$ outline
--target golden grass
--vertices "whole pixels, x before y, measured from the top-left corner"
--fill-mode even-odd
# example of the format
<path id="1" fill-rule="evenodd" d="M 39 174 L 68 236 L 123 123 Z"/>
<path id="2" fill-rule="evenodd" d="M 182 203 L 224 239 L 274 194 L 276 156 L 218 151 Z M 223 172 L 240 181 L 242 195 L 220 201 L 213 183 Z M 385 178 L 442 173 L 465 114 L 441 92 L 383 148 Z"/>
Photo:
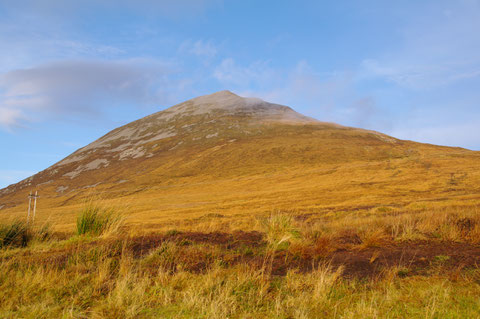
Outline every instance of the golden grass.
<path id="1" fill-rule="evenodd" d="M 0 317 L 5 318 L 415 318 L 480 318 L 478 257 L 467 254 L 479 252 L 480 236 L 480 153 L 403 141 L 385 141 L 374 133 L 353 129 L 277 126 L 257 128 L 263 133 L 247 138 L 231 133 L 236 142 L 218 140 L 202 145 L 191 143 L 187 147 L 158 153 L 155 157 L 112 163 L 105 169 L 83 174 L 76 179 L 61 176 L 55 182 L 41 186 L 37 211 L 37 224 L 50 220 L 57 236 L 46 242 L 36 242 L 25 248 L 0 250 Z M 91 191 L 83 187 L 101 182 L 95 189 L 105 207 L 125 207 L 125 223 L 117 234 L 104 238 L 72 237 L 77 215 Z M 27 189 L 0 197 L 4 216 L 25 218 Z M 157 147 L 168 150 L 179 143 L 173 137 Z M 68 185 L 71 193 L 56 193 L 58 185 Z M 128 183 L 118 183 L 115 176 L 128 179 Z M 38 181 L 47 182 L 49 177 L 41 175 Z M 240 240 L 241 236 L 251 236 L 250 241 Z"/>
<path id="2" fill-rule="evenodd" d="M 404 318 L 475 318 L 480 315 L 480 272 L 478 268 L 453 269 L 448 267 L 450 256 L 438 255 L 433 258 L 425 273 L 416 274 L 399 259 L 394 266 L 385 268 L 375 276 L 366 278 L 344 276 L 346 269 L 343 265 L 335 266 L 325 258 L 337 250 L 370 251 L 400 242 L 416 240 L 420 234 L 430 241 L 439 241 L 447 245 L 452 241 L 465 244 L 478 243 L 472 239 L 480 218 L 476 207 L 459 211 L 432 212 L 427 210 L 411 212 L 379 211 L 384 215 L 358 217 L 354 226 L 356 230 L 340 228 L 355 220 L 352 215 L 322 220 L 299 219 L 285 212 L 277 212 L 256 223 L 266 243 L 247 248 L 242 244 L 228 248 L 238 242 L 233 239 L 224 246 L 181 239 L 182 232 L 172 230 L 163 236 L 173 239 L 149 246 L 149 241 L 157 237 L 127 237 L 92 239 L 79 237 L 34 244 L 27 248 L 0 250 L 0 317 L 7 318 Z M 308 269 L 291 267 L 282 275 L 273 275 L 272 261 L 290 264 L 301 254 L 319 257 Z M 359 239 L 345 245 L 338 239 L 345 236 Z M 151 250 L 142 252 L 137 245 L 145 245 Z M 369 262 L 374 263 L 379 256 L 373 254 Z M 243 255 L 244 261 L 233 262 Z"/>
<path id="3" fill-rule="evenodd" d="M 247 217 L 265 215 L 275 210 L 294 210 L 302 214 L 340 214 L 352 212 L 364 213 L 376 208 L 417 209 L 414 205 L 422 205 L 433 210 L 458 204 L 468 206 L 480 204 L 480 172 L 478 168 L 480 153 L 456 148 L 441 147 L 404 141 L 390 143 L 383 141 L 375 134 L 353 129 L 341 129 L 307 126 L 261 126 L 262 134 L 250 136 L 236 136 L 235 143 L 223 140 L 162 152 L 151 158 L 112 162 L 108 167 L 98 171 L 87 171 L 75 178 L 61 177 L 51 183 L 37 186 L 42 197 L 38 203 L 38 221 L 50 218 L 57 230 L 68 230 L 75 223 L 76 213 L 90 195 L 92 189 L 82 187 L 99 183 L 94 190 L 103 198 L 107 206 L 127 205 L 129 209 L 127 224 L 143 229 L 158 230 L 201 223 L 205 227 L 210 227 L 201 219 L 208 214 L 218 214 L 239 220 L 239 228 Z M 26 214 L 27 196 L 30 189 L 26 189 L 0 197 L 1 204 L 6 205 L 0 212 L 10 216 L 22 217 Z M 173 147 L 178 141 L 164 140 L 165 150 Z M 66 193 L 56 193 L 57 186 L 70 186 Z M 51 177 L 41 175 L 39 181 L 47 182 Z M 117 184 L 117 178 L 129 181 Z"/>

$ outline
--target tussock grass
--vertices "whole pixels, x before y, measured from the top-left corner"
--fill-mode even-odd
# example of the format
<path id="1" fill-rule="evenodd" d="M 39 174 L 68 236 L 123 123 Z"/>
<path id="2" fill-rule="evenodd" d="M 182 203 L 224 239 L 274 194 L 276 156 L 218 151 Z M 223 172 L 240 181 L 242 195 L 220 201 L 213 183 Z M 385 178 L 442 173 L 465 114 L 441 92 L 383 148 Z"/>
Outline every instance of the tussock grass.
<path id="1" fill-rule="evenodd" d="M 266 240 L 268 245 L 266 250 L 262 268 L 262 275 L 270 276 L 272 271 L 274 258 L 278 249 L 283 248 L 288 248 L 293 238 L 297 238 L 301 235 L 298 230 L 294 225 L 293 217 L 285 212 L 278 212 L 278 211 L 271 214 L 269 217 L 260 219 L 260 223 L 265 233 Z"/>
<path id="2" fill-rule="evenodd" d="M 34 232 L 34 239 L 38 240 L 39 241 L 46 241 L 50 239 L 52 235 L 52 226 L 49 222 L 45 222 L 44 224 L 35 229 L 34 228 L 33 234 Z"/>
<path id="3" fill-rule="evenodd" d="M 51 228 L 49 223 L 46 223 L 39 227 L 36 227 L 28 224 L 23 221 L 15 220 L 8 223 L 0 224 L 0 248 L 12 248 L 25 247 L 32 242 L 43 242 L 48 240 L 51 236 Z"/>
<path id="4" fill-rule="evenodd" d="M 361 234 L 360 238 L 362 242 L 358 247 L 358 248 L 362 249 L 374 247 L 383 247 L 387 245 L 391 241 L 391 237 L 386 234 L 384 230 L 380 228 L 381 229 L 371 229 L 366 231 L 362 234 Z"/>
<path id="5" fill-rule="evenodd" d="M 260 224 L 262 228 L 266 235 L 266 239 L 272 249 L 276 249 L 284 243 L 288 243 L 293 238 L 299 237 L 300 234 L 298 229 L 294 226 L 293 216 L 288 214 L 285 212 L 273 212 L 269 217 L 260 219 Z"/>
<path id="6" fill-rule="evenodd" d="M 6 224 L 0 225 L 0 248 L 7 247 L 25 247 L 30 242 L 33 237 L 31 229 L 25 222 L 17 220 Z"/>
<path id="7" fill-rule="evenodd" d="M 108 207 L 104 207 L 100 204 L 93 201 L 88 201 L 82 209 L 77 219 L 76 227 L 77 235 L 92 235 L 97 236 L 115 233 L 121 225 L 122 221 L 122 217 L 118 211 L 114 208 Z"/>

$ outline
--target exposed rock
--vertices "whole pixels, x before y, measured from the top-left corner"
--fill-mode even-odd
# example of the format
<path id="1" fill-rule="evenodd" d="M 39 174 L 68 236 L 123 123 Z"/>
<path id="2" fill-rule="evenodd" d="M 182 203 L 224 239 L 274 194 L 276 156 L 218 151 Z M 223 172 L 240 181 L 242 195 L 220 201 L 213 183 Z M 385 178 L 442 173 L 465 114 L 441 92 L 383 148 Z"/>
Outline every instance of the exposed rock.
<path id="1" fill-rule="evenodd" d="M 58 193 L 62 193 L 68 189 L 70 187 L 66 186 L 59 186 L 56 188 L 56 192 Z"/>
<path id="2" fill-rule="evenodd" d="M 75 170 L 64 174 L 63 176 L 66 176 L 71 178 L 72 179 L 79 175 L 81 173 L 85 171 L 92 170 L 96 169 L 102 166 L 105 167 L 109 165 L 109 161 L 105 159 L 95 159 L 87 164 L 78 166 Z"/>

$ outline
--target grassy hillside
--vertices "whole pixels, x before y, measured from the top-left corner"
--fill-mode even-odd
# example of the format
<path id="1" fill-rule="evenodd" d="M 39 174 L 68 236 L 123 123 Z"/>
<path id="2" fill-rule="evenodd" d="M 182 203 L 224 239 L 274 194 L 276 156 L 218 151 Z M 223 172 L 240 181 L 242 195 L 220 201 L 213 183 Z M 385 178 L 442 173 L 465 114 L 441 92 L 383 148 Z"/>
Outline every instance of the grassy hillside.
<path id="1" fill-rule="evenodd" d="M 478 204 L 480 199 L 480 153 L 458 148 L 443 147 L 399 140 L 377 132 L 345 127 L 336 124 L 320 122 L 297 113 L 290 108 L 256 99 L 242 98 L 226 90 L 190 100 L 118 128 L 36 175 L 0 191 L 0 214 L 7 218 L 22 218 L 26 213 L 28 192 L 38 190 L 41 197 L 38 202 L 38 221 L 51 220 L 59 230 L 72 228 L 76 212 L 86 199 L 93 195 L 111 206 L 123 206 L 127 213 L 127 225 L 137 225 L 143 229 L 159 230 L 172 226 L 189 228 L 193 220 L 198 228 L 202 222 L 202 215 L 221 214 L 230 220 L 230 226 L 242 228 L 254 216 L 264 215 L 276 209 L 292 211 L 296 215 L 315 215 L 320 217 L 329 214 L 368 213 L 382 207 L 401 209 L 418 206 L 437 208 L 452 205 L 472 206 Z"/>
<path id="2" fill-rule="evenodd" d="M 163 140 L 160 147 L 169 151 L 159 151 L 156 156 L 112 162 L 108 167 L 86 171 L 75 178 L 63 177 L 46 184 L 47 174 L 42 172 L 37 179 L 37 187 L 27 187 L 0 198 L 4 207 L 0 212 L 5 216 L 19 217 L 25 215 L 28 191 L 38 189 L 41 197 L 38 203 L 38 215 L 41 220 L 51 219 L 59 228 L 69 227 L 74 223 L 76 211 L 86 198 L 94 194 L 114 206 L 125 206 L 129 213 L 127 222 L 132 225 L 141 224 L 152 229 L 159 229 L 172 224 L 178 225 L 211 213 L 222 214 L 228 218 L 242 220 L 277 209 L 294 211 L 298 214 L 317 214 L 367 212 L 379 207 L 406 208 L 417 205 L 428 207 L 442 207 L 446 205 L 477 205 L 480 200 L 480 173 L 478 169 L 480 153 L 457 148 L 442 147 L 392 139 L 375 132 L 324 125 L 302 125 L 271 124 L 257 126 L 261 132 L 251 136 L 240 134 L 224 137 L 217 137 L 202 143 L 187 145 L 170 150 L 178 141 Z M 58 192 L 58 186 L 68 188 L 63 192 Z"/>

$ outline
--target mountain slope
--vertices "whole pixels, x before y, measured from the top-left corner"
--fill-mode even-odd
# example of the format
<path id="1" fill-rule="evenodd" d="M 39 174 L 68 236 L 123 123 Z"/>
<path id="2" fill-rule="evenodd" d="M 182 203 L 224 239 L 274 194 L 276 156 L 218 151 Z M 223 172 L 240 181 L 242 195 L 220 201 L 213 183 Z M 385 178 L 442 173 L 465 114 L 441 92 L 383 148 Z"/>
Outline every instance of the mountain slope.
<path id="1" fill-rule="evenodd" d="M 259 99 L 242 98 L 226 90 L 193 99 L 117 128 L 42 172 L 0 191 L 0 214 L 21 215 L 25 211 L 27 193 L 37 189 L 42 196 L 39 202 L 39 216 L 51 218 L 66 225 L 72 223 L 75 210 L 85 197 L 91 196 L 92 190 L 108 201 L 128 202 L 131 221 L 152 225 L 190 219 L 213 212 L 227 215 L 260 213 L 275 209 L 296 209 L 316 213 L 328 211 L 363 209 L 383 205 L 408 205 L 418 201 L 441 203 L 445 201 L 475 202 L 479 200 L 480 176 L 476 169 L 480 161 L 480 153 L 457 148 L 443 147 L 399 140 L 377 132 L 345 127 L 308 118 L 285 106 L 268 103 Z"/>

